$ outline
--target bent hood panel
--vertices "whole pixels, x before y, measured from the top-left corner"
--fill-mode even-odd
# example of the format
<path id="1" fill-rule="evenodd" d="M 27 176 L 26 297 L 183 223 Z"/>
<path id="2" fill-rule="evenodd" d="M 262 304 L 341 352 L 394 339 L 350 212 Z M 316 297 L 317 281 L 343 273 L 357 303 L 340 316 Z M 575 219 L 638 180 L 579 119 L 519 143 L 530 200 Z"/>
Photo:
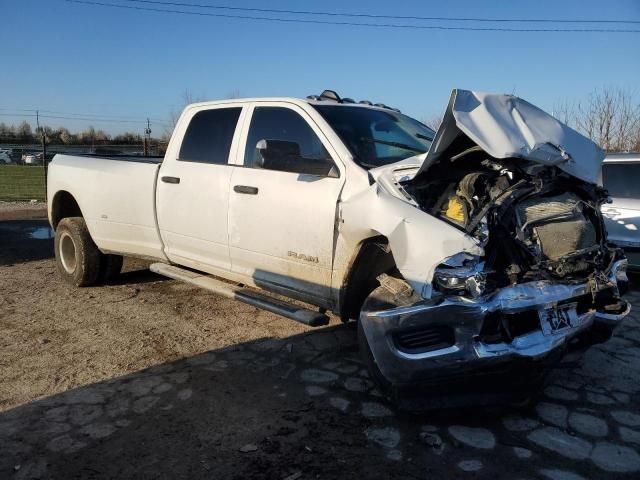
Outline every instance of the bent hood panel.
<path id="1" fill-rule="evenodd" d="M 431 148 L 416 177 L 421 176 L 430 166 L 438 161 L 445 150 L 463 133 L 490 155 L 496 158 L 520 158 L 546 165 L 556 166 L 567 173 L 590 183 L 596 183 L 601 164 L 604 158 L 604 152 L 593 142 L 547 113 L 522 99 L 511 95 L 491 94 L 455 89 L 452 93 L 441 125 L 438 130 Z"/>

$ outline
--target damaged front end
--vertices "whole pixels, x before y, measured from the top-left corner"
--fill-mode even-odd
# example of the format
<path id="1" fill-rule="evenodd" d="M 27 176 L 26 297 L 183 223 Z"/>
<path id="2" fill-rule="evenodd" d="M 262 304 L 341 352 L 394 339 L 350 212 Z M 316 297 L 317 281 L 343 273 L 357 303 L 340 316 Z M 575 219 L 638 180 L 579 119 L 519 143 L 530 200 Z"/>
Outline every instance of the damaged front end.
<path id="1" fill-rule="evenodd" d="M 419 209 L 473 237 L 484 254 L 462 252 L 442 259 L 432 272 L 430 296 L 394 292 L 383 286 L 374 293 L 378 298 L 360 318 L 375 363 L 386 381 L 395 386 L 419 384 L 462 378 L 472 372 L 486 372 L 522 360 L 538 363 L 556 359 L 569 344 L 585 341 L 591 343 L 607 339 L 631 308 L 620 296 L 621 283 L 626 283 L 626 260 L 620 250 L 609 247 L 600 208 L 607 199 L 606 192 L 595 184 L 603 154 L 593 143 L 535 107 L 515 97 L 455 91 L 433 145 L 416 175 L 394 186 Z"/>

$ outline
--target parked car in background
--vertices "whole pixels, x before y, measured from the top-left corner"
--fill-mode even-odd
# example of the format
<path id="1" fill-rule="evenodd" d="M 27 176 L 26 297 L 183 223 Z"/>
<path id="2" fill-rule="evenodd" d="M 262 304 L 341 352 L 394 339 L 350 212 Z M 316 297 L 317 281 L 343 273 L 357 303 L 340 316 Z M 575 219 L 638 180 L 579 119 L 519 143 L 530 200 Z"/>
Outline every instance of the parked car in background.
<path id="1" fill-rule="evenodd" d="M 556 363 L 571 344 L 604 342 L 629 312 L 631 306 L 621 298 L 618 283 L 626 283 L 626 261 L 621 250 L 607 245 L 600 207 L 608 198 L 597 182 L 605 152 L 588 139 L 531 104 L 514 96 L 454 90 L 438 132 L 386 105 L 341 98 L 331 90 L 304 99 L 280 98 L 237 99 L 188 105 L 178 121 L 164 158 L 56 155 L 49 167 L 48 188 L 49 221 L 56 233 L 54 250 L 59 272 L 70 285 L 89 286 L 119 274 L 123 255 L 153 259 L 151 270 L 314 326 L 328 324 L 327 309 L 346 321 L 357 320 L 360 347 L 374 379 L 389 398 L 406 387 L 445 385 L 448 392 L 460 383 L 487 399 L 500 394 L 528 393 L 540 386 L 549 367 Z M 270 296 L 267 291 L 311 304 L 308 308 Z"/>
<path id="2" fill-rule="evenodd" d="M 629 262 L 630 269 L 640 270 L 640 153 L 621 153 L 607 155 L 602 167 L 601 180 L 602 185 L 607 189 L 612 199 L 612 203 L 603 205 L 601 210 L 604 216 L 609 242 L 624 249 Z"/>
<path id="3" fill-rule="evenodd" d="M 21 161 L 22 159 L 22 164 L 27 165 L 40 165 L 42 164 L 43 154 L 41 153 L 24 153 L 22 156 Z"/>
<path id="4" fill-rule="evenodd" d="M 12 151 L 10 150 L 4 149 L 0 149 L 0 164 L 8 164 L 12 163 L 11 155 Z"/>

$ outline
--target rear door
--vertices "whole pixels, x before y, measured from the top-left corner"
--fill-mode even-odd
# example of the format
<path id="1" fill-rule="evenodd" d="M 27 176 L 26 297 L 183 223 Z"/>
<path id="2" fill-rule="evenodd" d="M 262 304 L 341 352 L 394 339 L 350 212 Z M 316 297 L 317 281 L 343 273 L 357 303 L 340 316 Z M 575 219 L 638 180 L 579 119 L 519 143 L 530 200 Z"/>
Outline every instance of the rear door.
<path id="1" fill-rule="evenodd" d="M 177 138 L 182 138 L 181 144 L 171 145 L 161 168 L 157 185 L 157 212 L 160 234 L 165 246 L 165 253 L 171 261 L 205 271 L 230 270 L 227 220 L 230 176 L 233 167 L 229 165 L 230 159 L 237 148 L 238 136 L 235 131 L 242 115 L 243 107 L 239 104 L 225 104 L 224 106 L 193 108 L 180 123 L 184 131 L 176 131 Z"/>
<path id="2" fill-rule="evenodd" d="M 295 291 L 303 295 L 298 298 L 314 300 L 321 304 L 329 300 L 338 198 L 344 181 L 344 173 L 335 153 L 320 129 L 303 109 L 295 104 L 265 103 L 254 104 L 249 122 L 245 120 L 244 149 L 239 150 L 239 157 L 244 159 L 241 166 L 234 167 L 231 182 L 229 206 L 229 240 L 232 268 L 234 272 L 251 277 L 255 283 L 266 288 L 277 287 L 295 296 Z M 336 167 L 332 176 L 300 173 L 299 165 L 290 168 L 297 171 L 276 170 L 259 167 L 257 145 L 261 140 L 290 142 L 299 145 L 300 162 L 307 165 L 315 159 L 319 162 L 332 162 Z"/>
<path id="3" fill-rule="evenodd" d="M 602 165 L 602 183 L 612 197 L 613 203 L 602 205 L 602 210 L 605 220 L 609 241 L 624 248 L 640 248 L 640 162 L 630 161 L 623 161 L 619 162 L 607 162 Z M 640 263 L 638 259 L 634 259 L 634 264 Z"/>

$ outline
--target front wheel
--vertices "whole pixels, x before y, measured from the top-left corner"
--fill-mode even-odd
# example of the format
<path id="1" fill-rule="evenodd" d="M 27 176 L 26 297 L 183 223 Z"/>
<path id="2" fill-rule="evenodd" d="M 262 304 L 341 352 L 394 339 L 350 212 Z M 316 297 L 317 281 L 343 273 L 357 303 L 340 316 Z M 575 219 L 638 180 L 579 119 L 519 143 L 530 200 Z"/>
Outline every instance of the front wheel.
<path id="1" fill-rule="evenodd" d="M 377 387 L 386 398 L 392 399 L 396 396 L 394 387 L 383 375 L 374 357 L 362 325 L 363 319 L 363 313 L 372 311 L 388 309 L 397 306 L 393 300 L 393 297 L 386 288 L 380 286 L 372 291 L 367 298 L 364 303 L 361 310 L 361 317 L 358 321 L 357 337 L 360 355 L 362 359 L 366 364 L 369 372 Z"/>
<path id="2" fill-rule="evenodd" d="M 96 246 L 90 235 L 83 217 L 69 217 L 61 220 L 57 226 L 54 243 L 55 257 L 58 270 L 65 281 L 70 284 L 80 287 L 89 286 L 96 283 L 100 271 L 101 253 Z"/>

